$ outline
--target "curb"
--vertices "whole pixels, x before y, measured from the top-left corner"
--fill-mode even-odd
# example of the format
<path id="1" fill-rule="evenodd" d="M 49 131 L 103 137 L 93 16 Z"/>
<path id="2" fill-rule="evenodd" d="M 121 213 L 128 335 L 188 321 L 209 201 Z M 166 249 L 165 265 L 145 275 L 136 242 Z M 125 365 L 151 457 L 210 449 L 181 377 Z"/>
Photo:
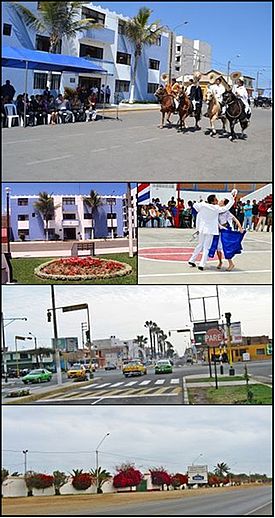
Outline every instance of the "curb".
<path id="1" fill-rule="evenodd" d="M 190 404 L 189 401 L 187 386 L 186 382 L 186 378 L 183 378 L 183 403 L 184 405 L 188 405 Z"/>

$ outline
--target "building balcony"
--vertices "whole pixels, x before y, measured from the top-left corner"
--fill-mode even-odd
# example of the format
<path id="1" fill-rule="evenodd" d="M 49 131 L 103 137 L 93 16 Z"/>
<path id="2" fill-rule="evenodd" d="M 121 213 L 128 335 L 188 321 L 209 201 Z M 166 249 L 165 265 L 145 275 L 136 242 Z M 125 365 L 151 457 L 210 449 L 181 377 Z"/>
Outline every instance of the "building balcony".
<path id="1" fill-rule="evenodd" d="M 93 42 L 97 42 L 101 44 L 111 45 L 114 44 L 115 38 L 115 32 L 114 30 L 103 27 L 102 28 L 94 29 L 88 29 L 87 31 L 83 32 L 84 37 L 93 41 Z"/>
<path id="2" fill-rule="evenodd" d="M 78 227 L 80 222 L 78 221 L 80 220 L 76 220 L 72 219 L 74 220 L 62 220 L 62 226 L 63 228 L 70 227 Z"/>
<path id="3" fill-rule="evenodd" d="M 108 75 L 114 75 L 115 73 L 115 65 L 113 61 L 104 60 L 104 59 L 93 58 L 89 56 L 83 56 L 83 59 L 86 59 L 98 64 L 99 65 L 105 70 L 107 71 Z"/>

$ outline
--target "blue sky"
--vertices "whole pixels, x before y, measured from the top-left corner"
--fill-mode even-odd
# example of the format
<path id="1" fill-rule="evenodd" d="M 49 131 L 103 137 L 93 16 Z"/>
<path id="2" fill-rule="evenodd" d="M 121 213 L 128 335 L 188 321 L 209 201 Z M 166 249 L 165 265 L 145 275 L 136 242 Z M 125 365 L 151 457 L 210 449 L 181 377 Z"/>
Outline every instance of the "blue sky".
<path id="1" fill-rule="evenodd" d="M 10 195 L 33 195 L 43 191 L 55 194 L 66 194 L 77 195 L 82 194 L 86 195 L 93 189 L 101 195 L 113 195 L 111 194 L 120 195 L 126 193 L 127 187 L 127 183 L 112 183 L 114 182 L 106 183 L 71 183 L 73 182 L 65 183 L 56 182 L 54 183 L 33 183 L 29 182 L 21 183 L 2 183 L 2 206 L 6 206 L 6 197 L 5 188 L 8 186 L 11 190 Z M 136 184 L 131 184 L 133 188 Z"/>
<path id="2" fill-rule="evenodd" d="M 147 6 L 153 10 L 152 20 L 160 19 L 163 25 L 168 25 L 171 29 L 188 20 L 188 24 L 178 28 L 175 32 L 192 39 L 199 39 L 211 43 L 212 49 L 213 67 L 222 70 L 227 70 L 227 62 L 231 60 L 233 70 L 240 70 L 245 74 L 256 77 L 257 72 L 265 68 L 260 77 L 259 86 L 268 88 L 272 76 L 271 72 L 272 52 L 272 2 L 256 2 L 209 2 L 205 1 L 199 2 L 94 2 L 93 3 L 130 17 L 136 14 L 140 7 Z M 235 58 L 238 53 L 241 58 Z"/>

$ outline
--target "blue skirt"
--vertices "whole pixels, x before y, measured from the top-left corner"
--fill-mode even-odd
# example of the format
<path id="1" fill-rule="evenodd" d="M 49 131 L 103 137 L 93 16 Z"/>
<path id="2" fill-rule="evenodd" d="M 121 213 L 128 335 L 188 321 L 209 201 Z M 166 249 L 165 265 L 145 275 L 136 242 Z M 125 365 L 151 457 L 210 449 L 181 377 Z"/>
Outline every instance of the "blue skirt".
<path id="1" fill-rule="evenodd" d="M 223 250 L 225 259 L 232 259 L 236 254 L 240 254 L 243 250 L 242 246 L 242 242 L 246 232 L 242 233 L 231 229 L 222 229 L 220 233 Z M 214 235 L 211 246 L 209 252 L 208 257 L 213 258 L 214 257 L 217 249 L 219 239 L 219 235 Z"/>

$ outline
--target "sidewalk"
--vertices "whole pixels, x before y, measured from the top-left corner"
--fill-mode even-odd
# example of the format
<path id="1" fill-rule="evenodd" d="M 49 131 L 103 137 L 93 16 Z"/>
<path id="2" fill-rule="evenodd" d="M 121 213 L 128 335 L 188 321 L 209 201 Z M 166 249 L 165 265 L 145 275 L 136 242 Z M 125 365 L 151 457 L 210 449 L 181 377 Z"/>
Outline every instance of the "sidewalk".
<path id="1" fill-rule="evenodd" d="M 40 399 L 41 396 L 46 395 L 46 396 L 53 395 L 57 393 L 65 393 L 75 387 L 77 388 L 93 384 L 94 378 L 90 380 L 82 382 L 69 381 L 65 381 L 60 385 L 54 385 L 42 387 L 41 385 L 36 385 L 31 388 L 36 389 L 32 393 L 30 387 L 26 386 L 22 387 L 18 387 L 14 390 L 20 391 L 23 390 L 30 389 L 30 395 L 26 396 L 10 397 L 12 398 L 7 397 L 7 392 L 3 392 L 3 382 L 2 385 L 2 404 L 19 404 L 30 403 Z"/>
<path id="2" fill-rule="evenodd" d="M 115 113 L 118 111 L 120 113 L 140 111 L 156 110 L 160 110 L 160 104 L 156 103 L 136 103 L 132 104 L 126 103 L 120 103 L 118 106 L 113 104 L 111 105 L 105 106 L 105 108 L 103 111 L 103 107 L 97 108 L 97 112 L 100 116 L 104 113 L 106 115 L 109 113 Z"/>

